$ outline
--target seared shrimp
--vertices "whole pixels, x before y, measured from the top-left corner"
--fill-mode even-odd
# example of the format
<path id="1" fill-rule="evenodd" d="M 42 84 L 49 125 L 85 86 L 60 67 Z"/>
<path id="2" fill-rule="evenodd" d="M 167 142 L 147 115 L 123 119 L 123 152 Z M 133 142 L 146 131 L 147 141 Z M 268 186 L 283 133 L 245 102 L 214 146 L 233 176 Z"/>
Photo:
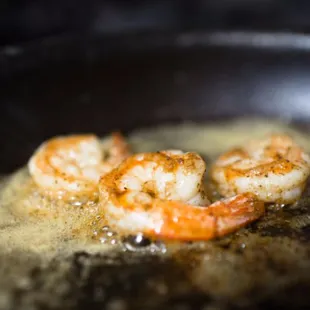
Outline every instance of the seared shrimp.
<path id="1" fill-rule="evenodd" d="M 292 203 L 299 199 L 305 186 L 308 177 L 310 173 L 310 156 L 288 136 L 284 135 L 272 135 L 264 139 L 250 141 L 243 146 L 232 150 L 224 154 L 218 158 L 211 170 L 211 176 L 220 194 L 227 197 L 237 194 L 249 192 L 255 194 L 258 199 L 267 202 L 284 203 L 282 204 Z"/>
<path id="2" fill-rule="evenodd" d="M 29 172 L 36 184 L 47 192 L 62 198 L 67 194 L 74 196 L 82 194 L 91 195 L 96 195 L 99 180 L 100 176 L 110 171 L 129 155 L 129 150 L 125 141 L 119 133 L 113 133 L 111 138 L 106 141 L 104 148 L 99 139 L 94 135 L 77 135 L 65 136 L 53 138 L 44 143 L 38 148 L 30 159 L 28 163 Z M 104 149 L 106 148 L 109 154 L 104 157 Z"/>
<path id="3" fill-rule="evenodd" d="M 176 150 L 162 152 L 137 154 L 127 159 L 115 169 L 101 178 L 99 184 L 99 210 L 110 227 L 124 234 L 142 233 L 150 237 L 158 237 L 166 239 L 189 240 L 206 240 L 229 233 L 259 218 L 264 212 L 264 203 L 257 201 L 252 194 L 239 195 L 235 197 L 214 203 L 208 206 L 209 202 L 205 194 L 203 182 L 206 166 L 202 158 L 197 153 L 185 153 Z"/>

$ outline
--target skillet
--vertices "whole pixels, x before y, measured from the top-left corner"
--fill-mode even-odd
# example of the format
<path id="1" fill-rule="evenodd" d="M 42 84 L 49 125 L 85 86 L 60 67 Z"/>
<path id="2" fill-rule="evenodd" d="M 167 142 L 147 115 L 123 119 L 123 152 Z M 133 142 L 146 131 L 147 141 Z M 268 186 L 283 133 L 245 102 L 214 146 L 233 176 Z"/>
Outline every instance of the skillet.
<path id="1" fill-rule="evenodd" d="M 302 34 L 234 32 L 217 32 L 213 33 L 192 33 L 140 35 L 101 38 L 64 36 L 51 38 L 17 47 L 5 47 L 0 53 L 0 67 L 1 103 L 0 126 L 1 132 L 0 173 L 7 174 L 25 163 L 37 145 L 50 136 L 78 132 L 93 132 L 102 135 L 116 129 L 126 132 L 136 128 L 169 122 L 192 121 L 214 121 L 237 117 L 257 116 L 286 118 L 305 128 L 310 117 L 309 90 L 310 74 L 310 37 Z M 69 258 L 65 263 L 56 259 L 47 266 L 29 269 L 30 288 L 17 288 L 13 290 L 10 306 L 14 309 L 36 308 L 41 309 L 156 309 L 264 309 L 273 308 L 290 309 L 310 306 L 310 301 L 307 295 L 310 287 L 310 277 L 298 278 L 293 282 L 263 294 L 256 292 L 247 292 L 250 296 L 246 301 L 240 297 L 222 298 L 220 294 L 209 294 L 198 288 L 189 280 L 185 269 L 173 260 L 154 255 L 143 256 L 133 253 L 113 253 L 109 256 L 80 252 Z M 302 241 L 308 243 L 310 230 L 304 226 Z M 290 265 L 280 268 L 279 274 L 285 273 L 285 268 L 296 268 Z M 60 293 L 56 288 L 63 284 L 67 288 Z M 270 233 L 271 238 L 282 232 Z M 195 257 L 189 256 L 188 260 L 195 261 Z"/>

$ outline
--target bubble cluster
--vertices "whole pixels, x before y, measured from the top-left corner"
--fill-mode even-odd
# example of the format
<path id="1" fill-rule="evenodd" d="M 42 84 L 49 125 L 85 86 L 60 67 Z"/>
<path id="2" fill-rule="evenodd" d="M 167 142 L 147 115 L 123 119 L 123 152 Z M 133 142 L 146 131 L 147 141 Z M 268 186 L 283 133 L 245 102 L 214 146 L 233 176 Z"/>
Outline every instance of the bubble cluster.
<path id="1" fill-rule="evenodd" d="M 139 233 L 135 235 L 131 235 L 123 239 L 123 247 L 125 251 L 138 252 L 149 252 L 153 253 L 158 252 L 165 253 L 166 251 L 166 247 L 164 243 L 159 241 L 153 241 L 146 237 L 141 233 Z"/>
<path id="2" fill-rule="evenodd" d="M 116 245 L 120 243 L 120 240 L 117 233 L 112 230 L 111 229 L 109 226 L 103 226 L 100 230 L 94 231 L 94 236 L 98 241 L 99 239 L 100 243 L 110 245 Z"/>

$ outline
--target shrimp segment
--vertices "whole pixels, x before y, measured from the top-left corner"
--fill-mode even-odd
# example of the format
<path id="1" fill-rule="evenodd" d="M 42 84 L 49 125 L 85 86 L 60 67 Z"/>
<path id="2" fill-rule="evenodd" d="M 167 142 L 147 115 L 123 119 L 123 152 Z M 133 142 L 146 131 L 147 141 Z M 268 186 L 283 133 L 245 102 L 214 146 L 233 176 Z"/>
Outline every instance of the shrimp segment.
<path id="1" fill-rule="evenodd" d="M 207 240 L 225 235 L 231 233 L 244 226 L 256 220 L 264 214 L 264 203 L 256 200 L 253 195 L 238 195 L 230 199 L 219 201 L 206 207 L 189 205 L 185 203 L 177 201 L 172 201 L 154 200 L 150 205 L 141 203 L 130 206 L 122 206 L 109 205 L 107 210 L 109 223 L 112 227 L 116 227 L 127 233 L 133 233 L 142 232 L 146 235 L 153 237 L 159 237 L 167 239 L 184 240 Z"/>
<path id="2" fill-rule="evenodd" d="M 129 151 L 121 135 L 115 132 L 109 140 L 110 154 L 109 158 L 104 158 L 104 149 L 99 139 L 94 135 L 77 135 L 65 136 L 53 138 L 42 144 L 35 152 L 28 162 L 29 171 L 35 183 L 41 188 L 57 196 L 61 197 L 66 193 L 76 194 L 85 193 L 91 195 L 97 191 L 98 181 L 101 175 L 110 171 L 129 155 Z"/>
<path id="3" fill-rule="evenodd" d="M 165 151 L 156 153 L 137 154 L 124 161 L 120 166 L 101 178 L 99 184 L 101 211 L 111 227 L 125 234 L 143 233 L 151 237 L 159 237 L 167 239 L 186 240 L 207 240 L 230 233 L 262 216 L 264 212 L 264 203 L 257 201 L 253 195 L 249 194 L 239 195 L 235 197 L 217 202 L 207 206 L 209 204 L 204 192 L 203 181 L 205 170 L 205 163 L 197 153 L 185 153 L 177 151 Z"/>
<path id="4" fill-rule="evenodd" d="M 113 132 L 110 137 L 109 137 L 102 143 L 102 147 L 106 149 L 107 153 L 103 160 L 103 164 L 104 166 L 103 171 L 104 169 L 106 173 L 110 171 L 115 167 L 120 164 L 123 160 L 131 155 L 131 151 L 129 146 L 127 142 L 120 132 Z"/>
<path id="5" fill-rule="evenodd" d="M 289 136 L 283 135 L 273 135 L 267 138 L 248 142 L 245 146 L 235 149 L 224 154 L 218 158 L 211 170 L 211 176 L 220 194 L 227 197 L 248 192 L 255 194 L 259 199 L 265 202 L 288 203 L 294 202 L 300 198 L 310 172 L 310 158 Z"/>

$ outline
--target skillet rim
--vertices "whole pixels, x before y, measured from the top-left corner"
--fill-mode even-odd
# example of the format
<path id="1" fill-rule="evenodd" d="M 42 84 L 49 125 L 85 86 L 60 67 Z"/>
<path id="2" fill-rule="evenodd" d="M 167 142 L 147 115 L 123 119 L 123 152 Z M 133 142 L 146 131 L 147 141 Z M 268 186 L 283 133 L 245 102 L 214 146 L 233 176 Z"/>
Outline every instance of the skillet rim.
<path id="1" fill-rule="evenodd" d="M 119 35 L 69 34 L 50 36 L 43 39 L 26 42 L 20 44 L 12 45 L 0 46 L 0 78 L 4 78 L 12 74 L 29 68 L 34 65 L 38 66 L 48 59 L 52 59 L 56 60 L 70 54 L 77 58 L 86 57 L 93 58 L 100 50 L 100 54 L 106 56 L 114 52 L 127 50 L 127 52 L 144 51 L 155 49 L 171 48 L 184 49 L 200 47 L 206 48 L 210 47 L 243 48 L 288 51 L 300 51 L 308 53 L 310 50 L 310 34 L 298 32 L 268 31 L 257 31 L 241 30 L 239 31 L 204 31 L 174 32 L 170 33 L 164 32 L 157 32 Z M 61 56 L 59 52 L 59 46 L 61 46 Z"/>

